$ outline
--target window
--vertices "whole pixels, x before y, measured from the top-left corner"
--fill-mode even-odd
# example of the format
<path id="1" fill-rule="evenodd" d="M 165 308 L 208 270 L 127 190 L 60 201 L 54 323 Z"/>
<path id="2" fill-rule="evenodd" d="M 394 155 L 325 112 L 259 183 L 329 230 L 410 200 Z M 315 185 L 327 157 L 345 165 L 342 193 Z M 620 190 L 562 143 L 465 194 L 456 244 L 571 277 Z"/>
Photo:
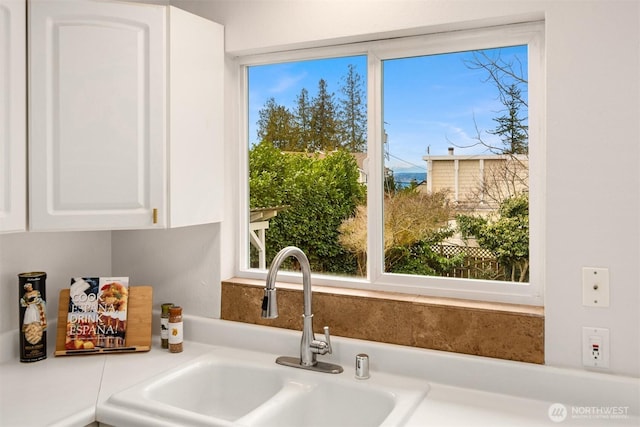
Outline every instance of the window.
<path id="1" fill-rule="evenodd" d="M 247 168 L 242 178 L 249 177 L 246 194 L 241 197 L 242 210 L 248 213 L 242 232 L 247 243 L 238 268 L 240 276 L 262 277 L 272 257 L 285 245 L 299 245 L 309 257 L 315 276 L 314 283 L 434 295 L 534 304 L 542 304 L 542 219 L 541 192 L 544 183 L 542 125 L 542 26 L 536 23 L 379 41 L 241 58 L 246 77 Z"/>
<path id="2" fill-rule="evenodd" d="M 307 254 L 313 271 L 322 273 L 366 277 L 366 268 L 357 258 L 358 254 L 350 251 L 341 244 L 340 226 L 359 209 L 366 209 L 366 194 L 367 176 L 363 166 L 367 155 L 366 56 L 348 56 L 343 58 L 320 59 L 248 67 L 249 93 L 249 152 L 250 266 L 264 269 L 279 250 L 288 245 L 298 246 Z"/>
<path id="3" fill-rule="evenodd" d="M 529 274 L 528 177 L 528 54 L 526 45 L 382 60 L 385 180 L 384 189 L 384 272 L 389 273 L 527 282 Z"/>

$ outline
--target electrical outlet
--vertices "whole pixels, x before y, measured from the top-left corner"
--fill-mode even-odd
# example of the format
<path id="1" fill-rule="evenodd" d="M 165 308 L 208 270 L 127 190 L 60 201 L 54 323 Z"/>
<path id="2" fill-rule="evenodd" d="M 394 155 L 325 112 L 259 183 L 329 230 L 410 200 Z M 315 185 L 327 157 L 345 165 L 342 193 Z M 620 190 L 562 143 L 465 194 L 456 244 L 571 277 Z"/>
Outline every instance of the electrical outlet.
<path id="1" fill-rule="evenodd" d="M 609 307 L 609 272 L 608 268 L 602 268 L 584 267 L 582 272 L 583 280 L 583 306 L 602 307 Z"/>
<path id="2" fill-rule="evenodd" d="M 610 352 L 609 333 L 609 329 L 593 327 L 583 327 L 583 337 L 582 341 L 583 345 L 583 365 L 588 367 L 607 368 L 609 367 L 609 356 Z"/>

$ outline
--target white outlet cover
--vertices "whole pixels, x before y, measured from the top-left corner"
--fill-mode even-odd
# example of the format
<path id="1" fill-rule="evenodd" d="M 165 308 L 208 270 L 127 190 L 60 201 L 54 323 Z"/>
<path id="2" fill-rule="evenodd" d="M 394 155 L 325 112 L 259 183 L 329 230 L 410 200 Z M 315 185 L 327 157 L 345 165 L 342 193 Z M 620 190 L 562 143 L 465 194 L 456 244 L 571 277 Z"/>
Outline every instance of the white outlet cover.
<path id="1" fill-rule="evenodd" d="M 582 347 L 583 365 L 588 367 L 603 368 L 609 368 L 610 348 L 609 329 L 597 327 L 583 327 Z M 598 353 L 597 357 L 593 355 L 593 345 L 594 343 L 598 344 Z"/>
<path id="2" fill-rule="evenodd" d="M 584 267 L 582 271 L 583 293 L 583 306 L 600 307 L 609 307 L 609 297 L 610 293 L 609 288 L 609 268 L 604 268 Z"/>

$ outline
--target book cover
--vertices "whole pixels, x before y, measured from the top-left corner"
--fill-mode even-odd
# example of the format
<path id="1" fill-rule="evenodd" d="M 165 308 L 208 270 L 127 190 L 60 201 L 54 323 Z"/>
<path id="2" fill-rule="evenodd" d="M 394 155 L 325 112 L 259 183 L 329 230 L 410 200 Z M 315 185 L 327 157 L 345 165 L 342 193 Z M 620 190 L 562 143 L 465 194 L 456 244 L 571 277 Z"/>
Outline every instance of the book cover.
<path id="1" fill-rule="evenodd" d="M 96 348 L 114 348 L 125 347 L 125 340 L 127 320 L 128 285 L 129 277 L 79 277 L 71 279 L 69 305 L 67 317 L 67 322 L 65 346 L 65 350 L 92 350 Z"/>

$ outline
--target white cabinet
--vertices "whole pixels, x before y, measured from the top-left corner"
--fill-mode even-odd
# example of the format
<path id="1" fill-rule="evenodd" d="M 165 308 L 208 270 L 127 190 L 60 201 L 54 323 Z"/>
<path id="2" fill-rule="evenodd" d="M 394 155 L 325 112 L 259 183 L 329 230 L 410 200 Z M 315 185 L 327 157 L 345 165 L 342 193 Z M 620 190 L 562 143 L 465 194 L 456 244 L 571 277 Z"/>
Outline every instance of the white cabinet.
<path id="1" fill-rule="evenodd" d="M 0 232 L 24 231 L 26 227 L 26 59 L 25 37 L 26 33 L 26 0 L 0 0 Z"/>
<path id="2" fill-rule="evenodd" d="M 142 4 L 72 0 L 32 0 L 29 10 L 29 196 L 30 230 L 73 230 L 130 229 L 176 227 L 220 221 L 222 196 L 222 106 L 224 55 L 222 26 L 172 7 Z"/>

